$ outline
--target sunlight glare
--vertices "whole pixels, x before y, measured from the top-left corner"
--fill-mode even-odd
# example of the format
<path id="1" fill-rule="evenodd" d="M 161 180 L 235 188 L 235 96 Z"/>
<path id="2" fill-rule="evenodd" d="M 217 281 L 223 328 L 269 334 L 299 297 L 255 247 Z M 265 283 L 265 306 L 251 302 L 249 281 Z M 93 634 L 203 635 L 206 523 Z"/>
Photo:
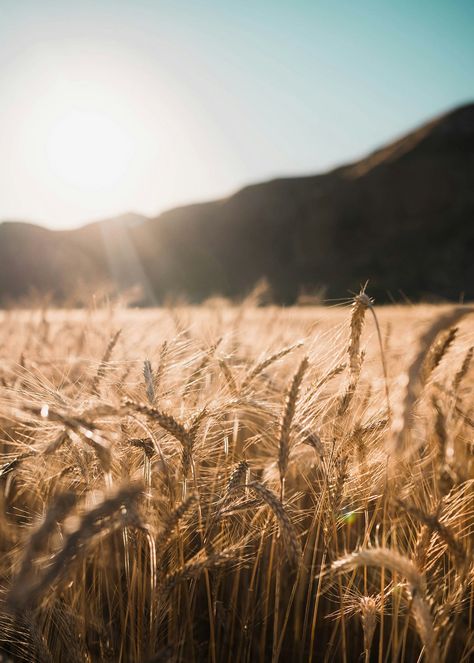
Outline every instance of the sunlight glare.
<path id="1" fill-rule="evenodd" d="M 54 175 L 68 185 L 84 191 L 96 191 L 116 186 L 125 178 L 133 155 L 133 139 L 126 129 L 105 114 L 87 110 L 71 110 L 59 119 L 56 125 L 52 127 L 47 139 L 46 150 L 49 167 Z"/>

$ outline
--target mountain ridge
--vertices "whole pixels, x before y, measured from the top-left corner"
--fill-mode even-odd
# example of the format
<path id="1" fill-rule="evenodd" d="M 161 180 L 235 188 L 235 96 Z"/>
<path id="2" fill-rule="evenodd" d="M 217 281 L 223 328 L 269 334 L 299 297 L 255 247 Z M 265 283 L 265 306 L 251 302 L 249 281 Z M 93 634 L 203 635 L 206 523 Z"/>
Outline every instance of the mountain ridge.
<path id="1" fill-rule="evenodd" d="M 72 231 L 53 231 L 29 224 L 19 230 L 20 222 L 0 225 L 0 298 L 24 296 L 33 285 L 40 292 L 50 291 L 57 301 L 66 300 L 80 283 L 87 291 L 99 287 L 124 289 L 139 284 L 143 292 L 143 303 L 160 303 L 169 296 L 184 296 L 195 303 L 215 294 L 240 297 L 260 278 L 268 279 L 277 302 L 293 303 L 301 291 L 326 289 L 328 296 L 340 296 L 370 277 L 373 291 L 382 298 L 399 289 L 415 299 L 434 295 L 456 299 L 462 291 L 470 298 L 474 298 L 474 104 L 466 104 L 432 120 L 361 159 L 320 174 L 277 178 L 249 185 L 224 198 L 177 207 L 152 218 L 128 213 L 117 218 L 93 222 Z M 41 235 L 34 227 L 46 232 L 42 255 L 31 251 L 32 234 L 37 244 Z M 63 270 L 66 255 L 68 277 L 64 279 Z"/>

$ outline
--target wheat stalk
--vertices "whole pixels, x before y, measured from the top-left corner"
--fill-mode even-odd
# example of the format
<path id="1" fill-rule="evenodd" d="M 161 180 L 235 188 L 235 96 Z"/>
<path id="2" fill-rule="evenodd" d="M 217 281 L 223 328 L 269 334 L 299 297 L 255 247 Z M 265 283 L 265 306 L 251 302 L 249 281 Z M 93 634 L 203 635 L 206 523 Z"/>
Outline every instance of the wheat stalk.
<path id="1" fill-rule="evenodd" d="M 370 660 L 370 652 L 375 631 L 377 619 L 377 604 L 375 598 L 368 596 L 362 596 L 359 602 L 359 606 L 364 636 L 364 647 L 365 661 L 368 663 Z"/>
<path id="2" fill-rule="evenodd" d="M 456 538 L 450 528 L 441 523 L 437 514 L 427 514 L 422 510 L 395 497 L 394 502 L 407 513 L 414 516 L 430 530 L 436 532 L 439 536 L 446 544 L 454 559 L 457 567 L 462 571 L 465 570 L 468 559 L 468 555 L 464 546 L 460 540 Z"/>
<path id="3" fill-rule="evenodd" d="M 99 389 L 100 383 L 105 375 L 106 369 L 111 357 L 112 353 L 121 333 L 120 328 L 110 339 L 100 363 L 96 374 L 92 382 L 91 386 L 91 390 L 93 394 L 99 395 Z"/>
<path id="4" fill-rule="evenodd" d="M 248 388 L 253 381 L 265 370 L 271 365 L 284 357 L 296 349 L 302 346 L 303 342 L 298 342 L 279 351 L 270 355 L 255 365 L 242 382 L 241 391 L 243 391 Z"/>
<path id="5" fill-rule="evenodd" d="M 443 331 L 451 327 L 464 317 L 474 311 L 473 307 L 464 306 L 455 308 L 447 313 L 438 317 L 429 327 L 420 340 L 418 351 L 408 370 L 407 385 L 401 413 L 393 422 L 394 442 L 395 452 L 400 453 L 406 449 L 410 432 L 413 425 L 414 408 L 417 401 L 433 367 L 441 361 L 443 354 L 450 346 L 445 341 L 439 348 L 430 359 L 428 354 L 438 335 Z"/>
<path id="6" fill-rule="evenodd" d="M 84 514 L 80 520 L 76 529 L 66 537 L 63 546 L 55 556 L 39 581 L 35 584 L 17 586 L 12 589 L 10 596 L 10 603 L 15 609 L 20 610 L 26 606 L 35 603 L 44 591 L 57 580 L 59 576 L 67 570 L 68 565 L 77 555 L 84 544 L 103 528 L 103 520 L 113 515 L 122 508 L 131 509 L 142 492 L 141 486 L 136 484 L 123 487 Z"/>
<path id="7" fill-rule="evenodd" d="M 153 405 L 155 401 L 155 389 L 153 375 L 153 370 L 150 362 L 147 358 L 144 362 L 143 371 L 145 383 L 147 397 L 150 405 Z"/>
<path id="8" fill-rule="evenodd" d="M 302 555 L 301 546 L 294 527 L 282 503 L 273 492 L 261 483 L 255 481 L 243 485 L 254 491 L 261 500 L 268 505 L 275 516 L 279 525 L 280 532 L 284 541 L 288 556 L 289 561 L 296 567 L 301 563 Z"/>
<path id="9" fill-rule="evenodd" d="M 428 663 L 437 663 L 441 662 L 439 647 L 434 629 L 432 617 L 426 593 L 426 583 L 425 579 L 413 562 L 408 558 L 395 551 L 386 548 L 378 547 L 379 548 L 360 549 L 332 563 L 332 570 L 341 570 L 352 569 L 362 566 L 372 566 L 389 569 L 407 579 L 409 595 L 418 633 L 425 648 L 425 658 Z"/>
<path id="10" fill-rule="evenodd" d="M 463 360 L 461 367 L 455 375 L 453 381 L 452 388 L 454 393 L 456 394 L 460 387 L 462 382 L 468 373 L 470 368 L 474 352 L 474 346 L 471 346 L 466 353 Z"/>
<path id="11" fill-rule="evenodd" d="M 232 371 L 228 363 L 225 359 L 221 358 L 219 361 L 219 365 L 222 371 L 227 383 L 228 387 L 230 391 L 233 396 L 237 396 L 238 392 L 237 385 Z"/>
<path id="12" fill-rule="evenodd" d="M 290 437 L 292 421 L 295 415 L 299 392 L 302 380 L 309 364 L 308 358 L 304 357 L 292 379 L 289 389 L 283 414 L 280 427 L 279 446 L 278 465 L 280 474 L 281 490 L 283 495 L 283 489 L 285 478 L 287 472 L 290 450 Z"/>

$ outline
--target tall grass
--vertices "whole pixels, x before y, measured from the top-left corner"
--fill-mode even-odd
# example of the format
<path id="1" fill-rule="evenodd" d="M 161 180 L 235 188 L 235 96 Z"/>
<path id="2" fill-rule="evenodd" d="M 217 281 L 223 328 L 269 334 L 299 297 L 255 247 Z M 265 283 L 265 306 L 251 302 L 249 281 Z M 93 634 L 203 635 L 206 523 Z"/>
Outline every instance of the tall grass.
<path id="1" fill-rule="evenodd" d="M 258 309 L 250 299 L 238 308 L 219 302 L 208 307 L 133 311 L 109 308 L 87 311 L 7 311 L 0 316 L 0 654 L 8 661 L 225 662 L 310 661 L 469 661 L 473 655 L 474 569 L 472 553 L 474 517 L 473 325 L 469 308 L 410 307 L 379 310 L 364 292 L 338 309 Z"/>

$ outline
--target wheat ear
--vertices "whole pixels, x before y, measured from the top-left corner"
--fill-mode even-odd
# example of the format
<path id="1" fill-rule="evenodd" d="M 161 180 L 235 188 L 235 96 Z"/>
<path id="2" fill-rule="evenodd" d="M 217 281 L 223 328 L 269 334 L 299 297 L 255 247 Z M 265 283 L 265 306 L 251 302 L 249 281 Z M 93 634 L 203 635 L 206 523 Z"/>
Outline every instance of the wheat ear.
<path id="1" fill-rule="evenodd" d="M 277 361 L 278 361 L 297 348 L 301 347 L 302 342 L 298 342 L 279 351 L 267 357 L 260 362 L 256 364 L 252 370 L 248 374 L 243 381 L 241 386 L 241 390 L 245 390 L 266 368 Z"/>
<path id="2" fill-rule="evenodd" d="M 381 548 L 360 549 L 338 560 L 331 565 L 334 570 L 352 569 L 362 566 L 372 566 L 389 569 L 399 574 L 407 579 L 409 595 L 418 633 L 425 649 L 425 658 L 428 663 L 440 663 L 440 654 L 432 617 L 426 593 L 426 585 L 424 577 L 410 559 L 393 550 Z"/>
<path id="3" fill-rule="evenodd" d="M 420 339 L 418 353 L 408 369 L 408 380 L 401 413 L 393 422 L 394 444 L 395 451 L 400 453 L 406 449 L 410 431 L 412 427 L 415 405 L 430 374 L 429 367 L 442 359 L 439 352 L 426 363 L 429 351 L 439 334 L 453 325 L 467 315 L 474 312 L 474 307 L 464 307 L 457 307 L 445 314 L 438 317 L 430 326 Z M 444 351 L 447 349 L 445 344 Z"/>
<path id="4" fill-rule="evenodd" d="M 105 375 L 106 367 L 110 360 L 112 353 L 121 333 L 121 330 L 118 330 L 110 339 L 100 363 L 96 374 L 92 382 L 91 390 L 94 394 L 99 395 L 99 386 L 102 379 Z"/>
<path id="5" fill-rule="evenodd" d="M 275 516 L 279 525 L 280 532 L 286 548 L 289 561 L 296 567 L 301 563 L 302 553 L 301 546 L 295 529 L 282 503 L 272 491 L 259 482 L 254 481 L 240 486 L 249 488 L 254 491 L 261 500 L 268 505 Z"/>
<path id="6" fill-rule="evenodd" d="M 308 367 L 308 358 L 304 357 L 292 379 L 288 392 L 280 427 L 278 464 L 280 477 L 282 496 L 284 483 L 288 467 L 290 448 L 290 441 L 291 425 L 295 414 L 301 382 Z"/>
<path id="7" fill-rule="evenodd" d="M 12 595 L 12 606 L 20 610 L 27 605 L 34 603 L 49 586 L 54 583 L 57 579 L 67 568 L 69 563 L 75 558 L 82 546 L 104 527 L 104 519 L 113 515 L 124 507 L 130 511 L 142 492 L 142 487 L 137 484 L 131 484 L 120 489 L 84 514 L 80 520 L 77 528 L 65 538 L 63 546 L 55 556 L 37 584 L 23 585 Z"/>
<path id="8" fill-rule="evenodd" d="M 153 372 L 152 368 L 151 363 L 147 358 L 144 362 L 143 371 L 144 378 L 147 397 L 150 404 L 153 405 L 155 400 L 155 391 L 153 377 Z"/>

